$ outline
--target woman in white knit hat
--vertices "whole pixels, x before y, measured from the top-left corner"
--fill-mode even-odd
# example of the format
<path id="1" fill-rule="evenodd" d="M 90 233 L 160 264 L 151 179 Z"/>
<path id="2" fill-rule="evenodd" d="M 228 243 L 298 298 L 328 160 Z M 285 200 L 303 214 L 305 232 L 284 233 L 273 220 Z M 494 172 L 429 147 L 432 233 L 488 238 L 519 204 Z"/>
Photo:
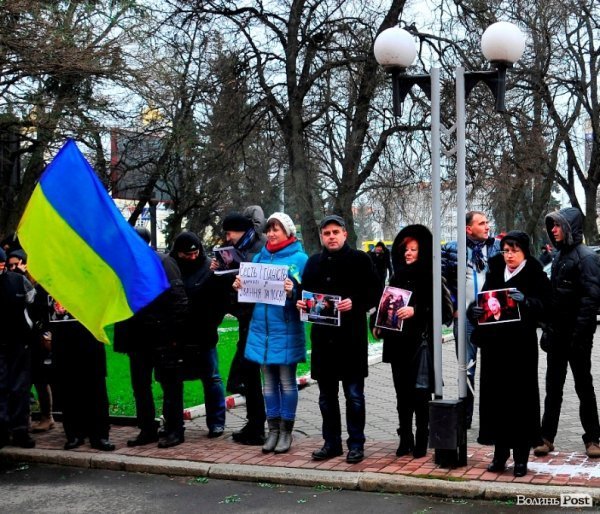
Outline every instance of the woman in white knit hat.
<path id="1" fill-rule="evenodd" d="M 284 283 L 286 301 L 284 306 L 256 303 L 250 326 L 245 353 L 246 359 L 260 364 L 263 375 L 263 388 L 269 432 L 262 452 L 284 453 L 290 449 L 298 399 L 298 390 L 296 380 L 297 363 L 306 361 L 306 350 L 304 328 L 295 305 L 297 298 L 297 291 L 304 266 L 308 258 L 296 236 L 296 228 L 291 218 L 286 213 L 276 212 L 268 218 L 266 227 L 267 241 L 266 245 L 254 259 L 256 263 L 288 265 L 288 275 Z M 239 290 L 243 285 L 243 280 L 238 275 L 232 287 Z"/>

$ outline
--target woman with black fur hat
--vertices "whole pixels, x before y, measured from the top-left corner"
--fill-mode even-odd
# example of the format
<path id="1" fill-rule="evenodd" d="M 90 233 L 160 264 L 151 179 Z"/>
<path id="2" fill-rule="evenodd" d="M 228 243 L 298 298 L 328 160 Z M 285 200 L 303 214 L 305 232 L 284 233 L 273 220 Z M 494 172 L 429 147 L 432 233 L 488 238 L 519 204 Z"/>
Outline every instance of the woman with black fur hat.
<path id="1" fill-rule="evenodd" d="M 409 225 L 399 232 L 393 243 L 391 253 L 394 272 L 389 282 L 390 286 L 404 289 L 412 292 L 407 304 L 396 311 L 403 324 L 401 331 L 373 328 L 373 334 L 376 338 L 383 337 L 383 361 L 391 364 L 398 409 L 400 443 L 395 455 L 402 456 L 412 453 L 413 457 L 418 458 L 425 456 L 427 451 L 429 428 L 429 404 L 434 385 L 433 368 L 428 364 L 424 374 L 420 367 L 422 363 L 421 358 L 424 352 L 432 353 L 432 307 L 433 303 L 432 262 L 432 233 L 423 225 Z M 413 435 L 413 414 L 415 418 L 416 435 Z M 451 309 L 447 308 L 445 318 L 451 317 Z M 420 348 L 423 341 L 426 341 L 426 348 Z"/>
<path id="2" fill-rule="evenodd" d="M 516 321 L 477 325 L 471 340 L 481 348 L 480 413 L 480 430 L 478 440 L 480 444 L 494 445 L 494 457 L 487 470 L 494 472 L 503 472 L 512 447 L 514 463 L 513 475 L 517 477 L 527 474 L 527 465 L 530 448 L 538 443 L 540 438 L 540 404 L 538 384 L 538 339 L 536 330 L 546 311 L 551 294 L 550 283 L 539 261 L 530 254 L 529 235 L 520 231 L 510 231 L 501 240 L 501 253 L 489 259 L 489 268 L 483 290 L 511 289 L 509 296 L 519 307 L 520 319 Z M 466 313 L 475 324 L 482 315 L 483 309 L 472 304 Z"/>

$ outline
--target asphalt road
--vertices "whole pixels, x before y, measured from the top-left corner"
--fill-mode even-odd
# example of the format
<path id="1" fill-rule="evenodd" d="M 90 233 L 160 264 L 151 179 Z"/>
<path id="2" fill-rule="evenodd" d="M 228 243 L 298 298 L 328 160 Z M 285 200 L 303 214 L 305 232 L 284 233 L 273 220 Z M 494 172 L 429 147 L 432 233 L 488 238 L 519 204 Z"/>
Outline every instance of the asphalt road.
<path id="1" fill-rule="evenodd" d="M 301 487 L 260 483 L 239 482 L 191 477 L 174 477 L 66 467 L 21 464 L 11 465 L 0 462 L 0 513 L 104 513 L 212 513 L 276 513 L 345 514 L 374 512 L 378 514 L 395 513 L 487 513 L 522 512 L 523 508 L 510 503 L 444 499 L 394 494 L 373 493 L 332 489 L 327 487 Z M 527 506 L 526 513 L 545 512 L 564 513 L 566 509 Z"/>

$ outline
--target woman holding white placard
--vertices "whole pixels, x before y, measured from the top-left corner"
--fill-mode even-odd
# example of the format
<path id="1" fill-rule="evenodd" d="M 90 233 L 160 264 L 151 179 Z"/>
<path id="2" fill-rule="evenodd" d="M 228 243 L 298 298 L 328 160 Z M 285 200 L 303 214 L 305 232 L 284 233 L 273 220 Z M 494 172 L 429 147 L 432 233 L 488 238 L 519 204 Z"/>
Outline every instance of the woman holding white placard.
<path id="1" fill-rule="evenodd" d="M 302 272 L 308 258 L 296 236 L 296 228 L 291 218 L 286 213 L 276 212 L 269 217 L 266 228 L 267 244 L 254 259 L 254 263 L 288 265 L 288 272 L 283 284 L 286 297 L 284 306 L 262 303 L 256 303 L 251 322 L 245 352 L 245 358 L 261 365 L 263 376 L 263 388 L 269 432 L 262 452 L 286 453 L 290 448 L 298 400 L 298 390 L 296 382 L 296 371 L 297 363 L 306 361 L 306 350 L 304 328 L 295 305 L 297 299 L 296 294 Z M 232 286 L 238 290 L 242 288 L 244 279 L 238 275 Z"/>

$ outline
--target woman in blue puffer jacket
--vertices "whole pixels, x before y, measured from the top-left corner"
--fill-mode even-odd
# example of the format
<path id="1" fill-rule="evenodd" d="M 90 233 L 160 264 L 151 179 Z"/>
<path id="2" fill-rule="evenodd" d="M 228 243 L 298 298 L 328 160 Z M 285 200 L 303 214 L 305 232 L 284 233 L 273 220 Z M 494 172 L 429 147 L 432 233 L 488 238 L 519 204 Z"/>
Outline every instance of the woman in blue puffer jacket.
<path id="1" fill-rule="evenodd" d="M 267 243 L 253 261 L 257 263 L 284 265 L 288 265 L 288 275 L 284 283 L 286 301 L 284 306 L 256 303 L 250 325 L 245 352 L 246 359 L 261 364 L 263 376 L 263 388 L 269 432 L 262 450 L 266 452 L 285 453 L 290 449 L 298 399 L 298 390 L 296 380 L 297 363 L 306 361 L 306 351 L 304 326 L 295 307 L 297 290 L 302 272 L 308 258 L 296 236 L 296 228 L 291 218 L 286 213 L 276 212 L 269 217 L 266 227 Z M 243 287 L 243 280 L 238 276 L 232 286 L 236 289 Z"/>

